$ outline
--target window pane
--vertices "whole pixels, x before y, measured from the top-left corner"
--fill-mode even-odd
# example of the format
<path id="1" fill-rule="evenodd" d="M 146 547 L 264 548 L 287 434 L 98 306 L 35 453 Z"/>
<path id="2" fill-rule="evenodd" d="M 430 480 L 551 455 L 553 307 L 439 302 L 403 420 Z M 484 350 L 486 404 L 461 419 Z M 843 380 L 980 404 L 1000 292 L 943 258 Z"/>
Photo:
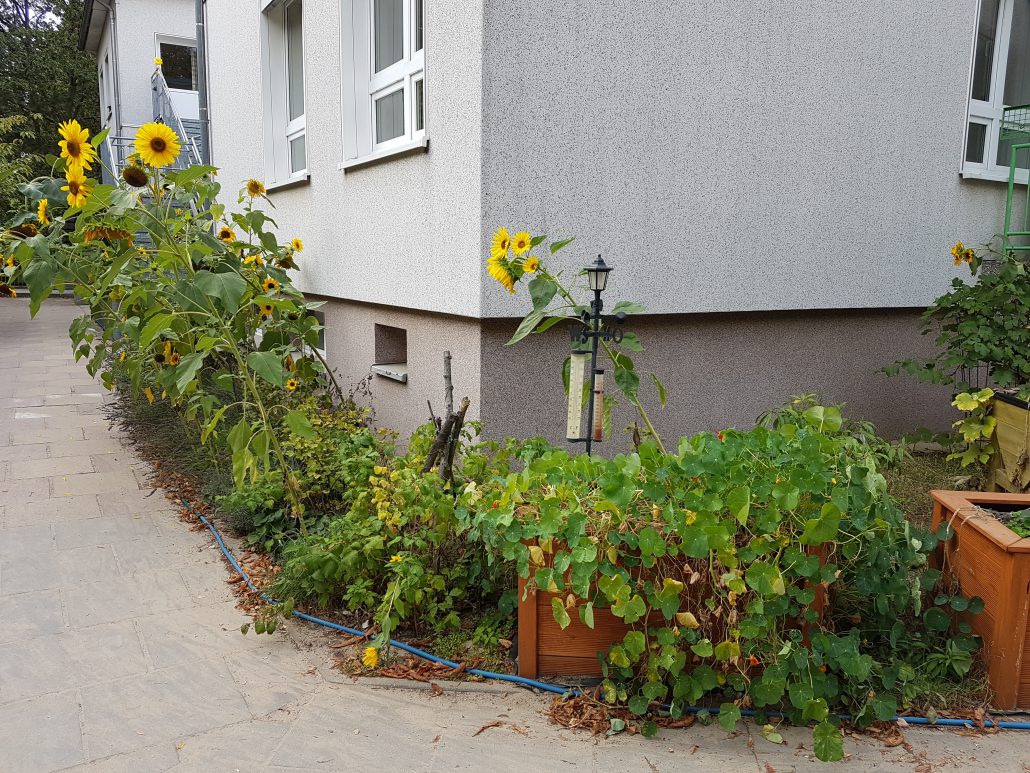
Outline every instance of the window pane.
<path id="1" fill-rule="evenodd" d="M 161 69 L 169 88 L 185 90 L 196 90 L 196 48 L 192 46 L 177 45 L 166 43 L 161 43 L 160 48 L 162 63 Z"/>
<path id="2" fill-rule="evenodd" d="M 415 30 L 415 39 L 414 50 L 419 51 L 423 49 L 423 0 L 414 0 L 414 17 L 413 22 Z"/>
<path id="3" fill-rule="evenodd" d="M 288 116 L 291 121 L 305 114 L 304 102 L 302 23 L 302 4 L 300 0 L 294 0 L 286 9 L 287 84 L 288 98 Z"/>
<path id="4" fill-rule="evenodd" d="M 375 71 L 380 72 L 403 58 L 403 6 L 404 0 L 374 0 L 374 21 Z"/>
<path id="5" fill-rule="evenodd" d="M 381 143 L 402 136 L 404 132 L 404 89 L 399 89 L 390 94 L 375 101 L 376 133 L 376 144 Z"/>
<path id="6" fill-rule="evenodd" d="M 980 123 L 969 122 L 968 129 L 965 161 L 973 163 L 984 163 L 984 157 L 987 125 Z"/>
<path id="7" fill-rule="evenodd" d="M 296 173 L 306 169 L 306 150 L 305 135 L 302 135 L 290 141 L 290 169 L 291 173 Z"/>
<path id="8" fill-rule="evenodd" d="M 1030 109 L 1018 109 L 1030 103 L 1030 75 L 1027 71 L 1030 66 L 1030 0 L 1015 0 L 1013 12 L 1004 88 L 1004 103 L 1007 109 L 1004 113 L 998 150 L 997 163 L 1007 168 L 1011 162 L 1011 145 L 1030 143 Z M 1016 165 L 1025 169 L 1027 165 L 1027 152 L 1022 152 Z"/>
<path id="9" fill-rule="evenodd" d="M 421 131 L 424 127 L 424 80 L 421 79 L 414 82 L 415 100 L 415 122 L 416 130 Z"/>
<path id="10" fill-rule="evenodd" d="M 976 100 L 989 101 L 992 77 L 995 43 L 997 32 L 1000 0 L 983 0 L 978 25 L 974 58 L 971 97 Z"/>

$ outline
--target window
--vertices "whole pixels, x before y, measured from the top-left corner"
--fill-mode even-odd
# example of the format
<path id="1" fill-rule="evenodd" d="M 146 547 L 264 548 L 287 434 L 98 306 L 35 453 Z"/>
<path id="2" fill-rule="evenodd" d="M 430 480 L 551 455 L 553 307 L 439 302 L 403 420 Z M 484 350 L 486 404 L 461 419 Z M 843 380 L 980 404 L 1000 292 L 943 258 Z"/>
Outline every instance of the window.
<path id="1" fill-rule="evenodd" d="M 103 57 L 103 61 L 99 71 L 98 81 L 101 100 L 102 126 L 110 126 L 113 118 L 113 107 L 114 101 L 112 93 L 112 83 L 110 61 L 110 53 L 105 53 Z"/>
<path id="2" fill-rule="evenodd" d="M 159 39 L 159 55 L 162 60 L 161 69 L 169 89 L 197 91 L 197 50 L 195 45 L 169 42 Z"/>
<path id="3" fill-rule="evenodd" d="M 963 172 L 979 176 L 1007 179 L 1013 144 L 1030 142 L 1030 0 L 980 0 L 974 41 L 968 115 L 963 156 Z M 1019 160 L 1018 167 L 1025 169 L 1029 165 L 1025 156 Z"/>
<path id="4" fill-rule="evenodd" d="M 425 145 L 425 105 L 423 0 L 342 0 L 343 4 L 344 144 L 345 162 Z"/>
<path id="5" fill-rule="evenodd" d="M 305 177 L 307 172 L 304 78 L 303 17 L 302 0 L 264 0 L 263 68 L 266 178 L 273 183 L 282 183 Z"/>
<path id="6" fill-rule="evenodd" d="M 374 327 L 374 343 L 375 363 L 371 367 L 371 371 L 376 375 L 403 383 L 407 383 L 408 378 L 407 357 L 407 334 L 405 329 L 376 323 Z"/>

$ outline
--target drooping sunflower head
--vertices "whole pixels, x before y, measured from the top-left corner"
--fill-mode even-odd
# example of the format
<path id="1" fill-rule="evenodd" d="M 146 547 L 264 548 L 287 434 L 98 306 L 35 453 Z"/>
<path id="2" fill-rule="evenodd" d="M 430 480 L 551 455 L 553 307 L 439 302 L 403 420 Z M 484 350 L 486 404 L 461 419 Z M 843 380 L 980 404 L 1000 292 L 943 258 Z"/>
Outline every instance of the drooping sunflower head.
<path id="1" fill-rule="evenodd" d="M 365 648 L 362 657 L 362 664 L 370 669 L 374 669 L 377 667 L 379 660 L 378 648 L 371 646 Z"/>
<path id="2" fill-rule="evenodd" d="M 511 243 L 511 248 L 516 255 L 522 255 L 530 249 L 532 240 L 531 235 L 527 232 L 520 232 L 516 234 Z"/>
<path id="3" fill-rule="evenodd" d="M 272 277 L 266 277 L 262 283 L 262 287 L 265 292 L 272 292 L 276 290 L 280 287 L 280 283 Z"/>
<path id="4" fill-rule="evenodd" d="M 276 260 L 276 267 L 286 270 L 289 269 L 295 269 L 297 266 L 293 252 L 287 252 L 284 256 Z"/>
<path id="5" fill-rule="evenodd" d="M 123 180 L 132 187 L 141 188 L 147 185 L 148 181 L 148 177 L 144 168 L 137 164 L 131 164 L 124 167 L 121 175 Z"/>
<path id="6" fill-rule="evenodd" d="M 24 239 L 31 238 L 38 234 L 38 230 L 35 224 L 26 222 L 14 227 L 10 229 L 10 234 L 13 236 Z"/>
<path id="7" fill-rule="evenodd" d="M 266 195 L 266 189 L 262 181 L 252 178 L 247 181 L 246 187 L 247 195 L 253 199 Z"/>
<path id="8" fill-rule="evenodd" d="M 65 159 L 67 169 L 69 173 L 74 170 L 80 172 L 91 169 L 92 162 L 96 160 L 96 151 L 88 140 L 90 131 L 81 127 L 77 120 L 69 120 L 59 125 L 59 133 L 62 138 L 58 143 L 61 149 L 61 157 Z"/>
<path id="9" fill-rule="evenodd" d="M 540 268 L 540 261 L 538 257 L 534 256 L 530 256 L 525 261 L 523 265 L 523 269 L 525 273 L 534 273 Z"/>
<path id="10" fill-rule="evenodd" d="M 37 219 L 41 226 L 45 226 L 50 224 L 48 213 L 49 206 L 48 199 L 44 198 L 40 200 L 37 209 Z"/>
<path id="11" fill-rule="evenodd" d="M 303 241 L 299 238 L 295 238 L 291 241 L 290 245 L 294 251 L 298 252 L 303 251 Z"/>
<path id="12" fill-rule="evenodd" d="M 123 229 L 112 228 L 104 226 L 88 227 L 84 232 L 84 241 L 87 243 L 100 240 L 113 241 L 126 241 L 130 246 L 135 238 L 132 233 Z"/>
<path id="13" fill-rule="evenodd" d="M 66 181 L 66 185 L 60 189 L 67 192 L 67 202 L 70 207 L 83 207 L 92 189 L 87 183 L 86 178 L 79 172 L 73 172 L 70 168 L 68 174 Z"/>
<path id="14" fill-rule="evenodd" d="M 174 163 L 180 151 L 180 143 L 178 135 L 166 124 L 153 122 L 142 125 L 137 132 L 134 143 L 135 148 L 144 163 L 157 168 L 168 166 Z"/>
<path id="15" fill-rule="evenodd" d="M 961 241 L 957 241 L 955 245 L 951 249 L 951 253 L 954 258 L 960 258 L 965 249 L 964 245 Z"/>
<path id="16" fill-rule="evenodd" d="M 223 241 L 228 243 L 236 240 L 236 236 L 233 230 L 227 226 L 222 226 L 218 232 L 218 238 Z"/>
<path id="17" fill-rule="evenodd" d="M 508 261 L 503 258 L 491 257 L 487 264 L 490 275 L 511 293 L 514 294 L 515 279 Z"/>
<path id="18" fill-rule="evenodd" d="M 17 297 L 17 292 L 6 283 L 0 283 L 0 297 Z"/>
<path id="19" fill-rule="evenodd" d="M 492 243 L 491 250 L 491 258 L 502 259 L 507 257 L 508 251 L 511 245 L 511 240 L 506 228 L 502 227 L 495 232 Z"/>
<path id="20" fill-rule="evenodd" d="M 291 392 L 295 391 L 299 385 L 299 381 L 294 378 L 289 378 L 285 383 L 287 390 Z"/>

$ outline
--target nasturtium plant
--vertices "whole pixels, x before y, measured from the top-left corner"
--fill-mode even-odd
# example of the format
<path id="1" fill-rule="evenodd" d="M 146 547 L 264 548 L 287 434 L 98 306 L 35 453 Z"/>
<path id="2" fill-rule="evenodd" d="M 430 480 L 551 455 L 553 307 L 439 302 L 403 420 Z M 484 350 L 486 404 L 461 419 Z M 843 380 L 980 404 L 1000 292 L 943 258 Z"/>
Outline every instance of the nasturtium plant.
<path id="1" fill-rule="evenodd" d="M 950 594 L 941 594 L 944 604 L 923 604 L 924 595 L 937 583 L 938 573 L 926 565 L 937 538 L 912 527 L 889 497 L 874 456 L 861 441 L 843 431 L 839 411 L 822 407 L 797 413 L 799 422 L 683 438 L 675 453 L 663 453 L 653 441 L 644 441 L 637 452 L 605 459 L 545 449 L 523 467 L 485 485 L 469 485 L 462 494 L 457 514 L 472 536 L 485 542 L 496 561 L 513 560 L 530 587 L 554 593 L 555 619 L 566 625 L 569 607 L 607 607 L 631 628 L 603 657 L 602 698 L 644 717 L 657 710 L 679 716 L 704 701 L 719 704 L 719 723 L 732 730 L 743 706 L 784 710 L 793 723 L 816 722 L 815 744 L 821 759 L 840 759 L 843 743 L 833 712 L 848 713 L 860 727 L 894 712 L 911 697 L 899 675 L 908 668 L 916 679 L 930 653 L 952 655 L 935 662 L 937 678 L 962 677 L 977 642 L 964 631 L 951 636 Z"/>

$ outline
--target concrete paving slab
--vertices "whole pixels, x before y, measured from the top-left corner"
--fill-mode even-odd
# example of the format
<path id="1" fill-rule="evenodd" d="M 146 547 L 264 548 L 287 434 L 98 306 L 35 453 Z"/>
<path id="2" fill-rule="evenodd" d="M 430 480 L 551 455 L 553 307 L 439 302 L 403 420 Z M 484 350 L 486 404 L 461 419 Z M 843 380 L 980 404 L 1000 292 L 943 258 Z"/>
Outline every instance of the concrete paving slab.
<path id="1" fill-rule="evenodd" d="M 12 528 L 5 528 L 0 539 L 0 559 L 22 556 L 34 556 L 42 560 L 46 554 L 56 549 L 53 539 L 52 529 L 49 524 L 34 524 Z"/>
<path id="2" fill-rule="evenodd" d="M 65 550 L 76 547 L 107 544 L 146 537 L 160 537 L 160 531 L 149 514 L 141 513 L 133 516 L 103 516 L 87 519 L 65 520 L 55 523 L 56 545 L 59 550 Z"/>
<path id="3" fill-rule="evenodd" d="M 26 641 L 36 637 L 61 633 L 66 629 L 61 592 L 55 589 L 45 591 L 12 595 L 0 595 L 0 644 L 17 641 Z M 4 579 L 0 574 L 0 588 Z"/>
<path id="4" fill-rule="evenodd" d="M 26 502 L 11 502 L 5 507 L 4 526 L 9 528 L 47 523 L 54 521 L 95 518 L 101 515 L 96 496 L 89 495 L 57 499 L 37 500 Z"/>
<path id="5" fill-rule="evenodd" d="M 11 460 L 10 464 L 9 478 L 15 480 L 29 478 L 60 476 L 95 472 L 91 456 L 68 456 L 54 459 L 28 459 L 19 461 Z"/>
<path id="6" fill-rule="evenodd" d="M 60 550 L 50 556 L 48 560 L 41 561 L 39 555 L 26 554 L 0 559 L 0 593 L 7 595 L 56 588 L 71 588 L 81 583 L 116 578 L 120 574 L 113 550 L 110 545 L 91 545 L 67 550 Z"/>
<path id="7" fill-rule="evenodd" d="M 122 491 L 131 491 L 138 490 L 139 486 L 135 478 L 128 469 L 118 473 L 89 473 L 74 475 L 65 475 L 52 477 L 54 497 L 76 496 Z"/>
<path id="8" fill-rule="evenodd" d="M 122 453 L 127 451 L 116 438 L 101 437 L 96 439 L 88 440 L 67 441 L 60 443 L 47 443 L 48 456 L 55 458 L 63 456 L 76 456 L 100 454 Z"/>
<path id="9" fill-rule="evenodd" d="M 21 501 L 44 500 L 49 498 L 51 487 L 50 479 L 45 477 L 39 478 L 29 478 L 17 480 L 10 480 L 6 479 L 0 482 L 0 498 L 4 501 Z"/>
<path id="10" fill-rule="evenodd" d="M 179 757 L 173 742 L 164 742 L 132 752 L 114 755 L 64 769 L 63 773 L 163 773 L 178 767 Z"/>
<path id="11" fill-rule="evenodd" d="M 98 495 L 98 500 L 101 511 L 106 516 L 137 516 L 144 513 L 151 513 L 174 510 L 175 506 L 166 499 L 163 492 L 155 489 L 103 492 Z"/>
<path id="12" fill-rule="evenodd" d="M 129 576 L 78 585 L 65 591 L 69 622 L 73 627 L 80 628 L 184 608 L 191 605 L 187 589 L 176 570 L 160 570 L 155 572 L 139 572 Z"/>
<path id="13" fill-rule="evenodd" d="M 16 427 L 11 427 L 9 445 L 19 445 L 43 443 L 55 443 L 86 439 L 82 428 L 49 429 L 41 428 L 37 429 L 27 428 L 23 430 Z"/>
<path id="14" fill-rule="evenodd" d="M 80 703 L 74 690 L 0 706 L 0 753 L 5 773 L 45 773 L 62 769 L 84 761 L 85 757 L 80 730 Z"/>

